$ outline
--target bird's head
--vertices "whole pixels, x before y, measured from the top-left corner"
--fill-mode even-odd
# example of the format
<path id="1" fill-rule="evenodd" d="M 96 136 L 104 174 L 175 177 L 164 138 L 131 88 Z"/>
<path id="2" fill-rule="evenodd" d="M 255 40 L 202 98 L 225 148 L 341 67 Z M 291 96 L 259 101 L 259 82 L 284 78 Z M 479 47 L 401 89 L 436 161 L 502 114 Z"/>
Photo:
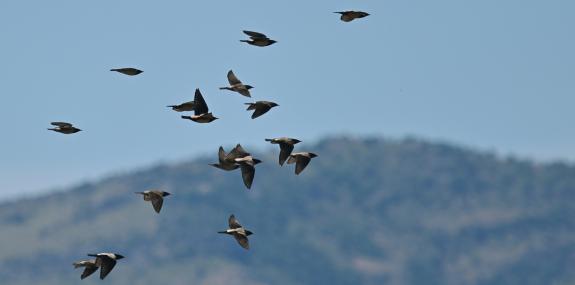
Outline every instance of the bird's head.
<path id="1" fill-rule="evenodd" d="M 116 258 L 116 260 L 122 259 L 125 258 L 123 255 L 118 254 L 114 254 Z"/>
<path id="2" fill-rule="evenodd" d="M 167 192 L 163 191 L 165 192 L 162 192 L 162 196 L 165 197 L 171 195 L 171 193 Z"/>
<path id="3" fill-rule="evenodd" d="M 271 101 L 271 105 L 270 103 L 271 107 L 273 107 L 279 106 L 279 104 L 272 102 Z"/>
<path id="4" fill-rule="evenodd" d="M 297 139 L 293 139 L 294 144 L 300 143 L 301 141 Z"/>
<path id="5" fill-rule="evenodd" d="M 277 43 L 277 41 L 273 40 L 269 40 L 270 45 L 273 44 Z"/>
<path id="6" fill-rule="evenodd" d="M 310 157 L 313 158 L 319 156 L 317 154 L 313 153 L 309 153 Z"/>
<path id="7" fill-rule="evenodd" d="M 246 232 L 246 236 L 249 236 L 253 234 L 254 233 L 248 230 L 244 231 Z"/>
<path id="8" fill-rule="evenodd" d="M 252 87 L 254 86 L 249 85 L 245 85 L 245 88 L 249 90 L 255 87 Z"/>
<path id="9" fill-rule="evenodd" d="M 258 159 L 253 159 L 254 165 L 257 164 L 261 163 L 262 161 Z"/>

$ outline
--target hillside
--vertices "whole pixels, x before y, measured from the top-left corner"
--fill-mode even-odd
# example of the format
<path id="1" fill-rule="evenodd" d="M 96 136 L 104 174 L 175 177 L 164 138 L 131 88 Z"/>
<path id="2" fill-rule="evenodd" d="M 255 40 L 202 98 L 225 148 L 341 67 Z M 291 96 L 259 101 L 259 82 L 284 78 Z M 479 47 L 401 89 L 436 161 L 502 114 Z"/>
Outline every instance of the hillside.
<path id="1" fill-rule="evenodd" d="M 175 165 L 162 165 L 76 187 L 65 191 L 36 198 L 0 204 L 0 279 L 3 284 L 80 284 L 80 270 L 74 270 L 70 264 L 90 252 L 115 251 L 126 256 L 103 283 L 94 275 L 81 284 L 274 284 L 454 284 L 575 284 L 575 167 L 562 164 L 539 164 L 437 143 L 429 143 L 413 139 L 397 140 L 332 138 L 298 148 L 320 154 L 299 177 L 293 174 L 293 166 L 278 167 L 276 152 L 258 155 L 264 162 L 258 166 L 252 190 L 245 190 L 239 172 L 225 172 L 206 165 L 216 160 L 216 148 L 211 159 L 202 158 Z M 216 233 L 227 226 L 227 218 L 232 212 L 253 232 L 250 252 L 240 248 L 233 239 Z M 133 192 L 156 187 L 173 193 L 166 200 L 159 216 Z"/>

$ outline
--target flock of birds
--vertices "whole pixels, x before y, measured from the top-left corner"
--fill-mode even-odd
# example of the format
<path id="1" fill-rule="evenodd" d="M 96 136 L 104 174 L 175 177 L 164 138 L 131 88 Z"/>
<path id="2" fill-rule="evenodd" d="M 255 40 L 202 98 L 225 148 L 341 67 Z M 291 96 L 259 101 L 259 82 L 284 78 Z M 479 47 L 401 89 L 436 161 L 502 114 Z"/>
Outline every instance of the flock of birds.
<path id="1" fill-rule="evenodd" d="M 224 171 L 241 170 L 244 185 L 250 190 L 255 174 L 255 166 L 262 161 L 255 158 L 238 143 L 228 154 L 220 145 L 218 155 L 218 163 L 209 164 Z M 282 167 L 287 160 L 287 164 L 295 164 L 295 174 L 299 175 L 316 155 L 310 152 L 293 152 L 294 146 L 302 141 L 297 139 L 285 137 L 265 139 L 268 143 L 280 145 L 279 163 Z M 73 262 L 74 268 L 84 268 L 80 279 L 84 279 L 100 269 L 100 279 L 104 279 L 116 265 L 117 261 L 124 258 L 120 253 L 105 253 L 87 254 L 94 259 Z M 172 105 L 166 106 L 177 112 L 194 112 L 194 115 L 180 117 L 199 123 L 210 123 L 218 119 L 209 110 L 208 106 L 199 89 L 196 89 L 193 101 L 185 102 L 178 105 Z M 233 214 L 228 218 L 228 229 L 217 233 L 233 236 L 241 247 L 249 250 L 249 243 L 248 236 L 254 234 L 242 226 Z M 156 213 L 160 213 L 165 197 L 171 194 L 160 190 L 149 190 L 135 193 L 143 196 L 144 201 L 150 201 Z M 254 87 L 242 83 L 230 69 L 226 77 L 230 85 L 219 89 L 232 91 L 251 98 L 250 90 Z M 257 101 L 253 103 L 246 103 L 248 111 L 253 111 L 251 119 L 258 118 L 279 105 L 270 101 Z M 254 46 L 263 47 L 269 46 L 277 42 L 271 39 L 264 34 L 251 31 L 243 31 L 250 39 L 241 41 Z M 52 122 L 53 128 L 47 129 L 64 134 L 74 134 L 82 130 L 67 122 Z M 334 12 L 341 15 L 340 19 L 345 22 L 350 22 L 370 15 L 361 11 L 344 11 L 342 12 Z M 129 76 L 135 76 L 141 74 L 142 70 L 131 68 L 110 69 Z"/>

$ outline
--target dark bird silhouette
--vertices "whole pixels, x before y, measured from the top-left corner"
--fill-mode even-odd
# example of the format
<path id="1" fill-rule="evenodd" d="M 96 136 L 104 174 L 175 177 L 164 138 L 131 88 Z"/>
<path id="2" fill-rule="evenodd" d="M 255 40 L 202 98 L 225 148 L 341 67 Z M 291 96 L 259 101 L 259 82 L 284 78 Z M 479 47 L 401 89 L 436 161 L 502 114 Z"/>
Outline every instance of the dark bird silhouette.
<path id="1" fill-rule="evenodd" d="M 100 268 L 100 279 L 104 279 L 112 270 L 115 266 L 118 260 L 125 258 L 122 255 L 114 253 L 99 253 L 97 254 L 88 254 L 88 256 L 96 257 L 95 262 L 96 266 Z"/>
<path id="2" fill-rule="evenodd" d="M 63 122 L 51 122 L 51 125 L 56 126 L 56 128 L 48 128 L 48 130 L 49 130 L 65 134 L 71 134 L 76 133 L 83 130 L 74 127 L 71 123 Z"/>
<path id="3" fill-rule="evenodd" d="M 255 165 L 261 163 L 261 160 L 253 158 L 251 155 L 250 155 L 243 157 L 239 158 L 235 158 L 235 161 L 240 167 L 244 184 L 248 189 L 251 189 L 255 174 Z"/>
<path id="4" fill-rule="evenodd" d="M 159 214 L 162 208 L 164 197 L 171 195 L 170 193 L 164 191 L 156 190 L 147 190 L 149 191 L 140 192 L 136 192 L 134 193 L 143 195 L 144 202 L 145 201 L 149 201 L 152 203 L 154 210 Z"/>
<path id="5" fill-rule="evenodd" d="M 113 71 L 121 73 L 126 75 L 133 76 L 137 75 L 143 72 L 144 71 L 134 68 L 119 68 L 117 69 L 112 69 L 109 71 Z"/>
<path id="6" fill-rule="evenodd" d="M 279 105 L 273 102 L 267 101 L 258 101 L 254 103 L 244 103 L 248 106 L 247 110 L 255 110 L 250 118 L 254 119 L 268 112 L 270 109 Z"/>
<path id="7" fill-rule="evenodd" d="M 181 116 L 182 119 L 188 119 L 198 123 L 209 123 L 217 119 L 210 111 L 199 89 L 196 89 L 194 98 L 195 106 L 194 111 L 196 115 L 190 116 Z"/>
<path id="8" fill-rule="evenodd" d="M 360 11 L 344 11 L 340 12 L 333 12 L 341 15 L 340 19 L 345 22 L 350 22 L 356 19 L 363 18 L 370 15 L 368 13 Z"/>
<path id="9" fill-rule="evenodd" d="M 306 167 L 310 162 L 312 158 L 317 157 L 317 155 L 313 153 L 305 152 L 300 152 L 296 153 L 292 153 L 289 157 L 287 163 L 290 164 L 296 163 L 295 172 L 296 175 L 299 175 Z"/>
<path id="10" fill-rule="evenodd" d="M 196 105 L 194 100 L 177 105 L 170 105 L 166 106 L 177 112 L 192 111 L 194 111 Z"/>
<path id="11" fill-rule="evenodd" d="M 96 264 L 95 260 L 85 260 L 83 261 L 74 262 L 73 264 L 75 269 L 76 268 L 84 267 L 84 270 L 81 275 L 81 280 L 82 280 L 94 273 L 94 272 L 98 270 L 98 266 Z"/>
<path id="12" fill-rule="evenodd" d="M 280 166 L 283 166 L 284 163 L 288 158 L 292 152 L 294 148 L 294 145 L 301 142 L 301 141 L 296 139 L 284 137 L 280 137 L 282 138 L 266 139 L 264 140 L 267 141 L 273 144 L 279 144 L 280 148 L 279 161 Z"/>
<path id="13" fill-rule="evenodd" d="M 228 90 L 236 92 L 242 95 L 247 97 L 251 97 L 250 91 L 249 90 L 253 88 L 252 86 L 248 85 L 244 85 L 234 74 L 232 70 L 230 70 L 227 75 L 230 87 L 220 87 L 220 90 Z"/>
<path id="14" fill-rule="evenodd" d="M 256 46 L 263 47 L 271 45 L 277 42 L 277 41 L 269 39 L 266 35 L 261 33 L 250 31 L 248 31 L 244 30 L 243 32 L 250 37 L 250 40 L 239 40 L 242 42 L 248 43 L 248 44 Z"/>
<path id="15" fill-rule="evenodd" d="M 233 214 L 229 217 L 228 221 L 229 225 L 229 229 L 228 229 L 224 231 L 220 231 L 217 233 L 232 235 L 240 245 L 242 247 L 247 250 L 249 249 L 249 243 L 248 236 L 253 234 L 251 231 L 244 229 L 237 219 L 236 219 L 234 215 Z"/>
<path id="16" fill-rule="evenodd" d="M 225 159 L 227 155 L 226 153 L 222 146 L 221 145 L 219 149 L 218 156 L 219 162 L 216 164 L 210 164 L 210 165 L 223 170 L 228 171 L 234 170 L 240 167 L 238 164 L 236 164 L 234 159 L 230 160 Z"/>

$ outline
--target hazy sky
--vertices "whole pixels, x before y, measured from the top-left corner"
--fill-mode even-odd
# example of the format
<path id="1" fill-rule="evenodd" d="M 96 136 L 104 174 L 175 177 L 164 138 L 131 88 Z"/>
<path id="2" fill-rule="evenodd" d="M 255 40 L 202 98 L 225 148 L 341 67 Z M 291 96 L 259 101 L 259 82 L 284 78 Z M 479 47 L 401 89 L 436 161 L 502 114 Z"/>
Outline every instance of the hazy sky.
<path id="1" fill-rule="evenodd" d="M 219 145 L 229 146 L 239 143 L 256 147 L 267 147 L 264 137 L 290 136 L 310 143 L 322 136 L 342 133 L 399 136 L 411 135 L 460 143 L 470 146 L 544 160 L 552 159 L 575 160 L 575 36 L 575 1 L 487 0 L 330 1 L 326 0 L 173 1 L 113 0 L 84 1 L 70 0 L 20 0 L 0 2 L 0 118 L 3 123 L 0 153 L 0 199 L 51 189 L 162 161 L 178 161 L 199 154 L 213 153 L 214 159 Z M 244 83 L 253 85 L 253 100 L 273 100 L 281 106 L 253 121 L 242 103 L 251 102 L 247 98 L 217 88 L 227 84 L 226 73 L 231 68 Z M 192 100 L 195 88 L 200 88 L 211 110 L 221 119 L 207 126 L 186 121 L 164 106 Z M 260 31 L 277 40 L 277 44 L 264 49 L 239 43 L 244 29 Z M 71 121 L 86 131 L 69 136 L 47 131 L 50 121 Z M 333 12 L 347 9 L 365 10 L 373 15 L 351 23 L 342 23 Z M 128 66 L 144 69 L 144 73 L 134 78 L 110 72 L 110 68 Z"/>

